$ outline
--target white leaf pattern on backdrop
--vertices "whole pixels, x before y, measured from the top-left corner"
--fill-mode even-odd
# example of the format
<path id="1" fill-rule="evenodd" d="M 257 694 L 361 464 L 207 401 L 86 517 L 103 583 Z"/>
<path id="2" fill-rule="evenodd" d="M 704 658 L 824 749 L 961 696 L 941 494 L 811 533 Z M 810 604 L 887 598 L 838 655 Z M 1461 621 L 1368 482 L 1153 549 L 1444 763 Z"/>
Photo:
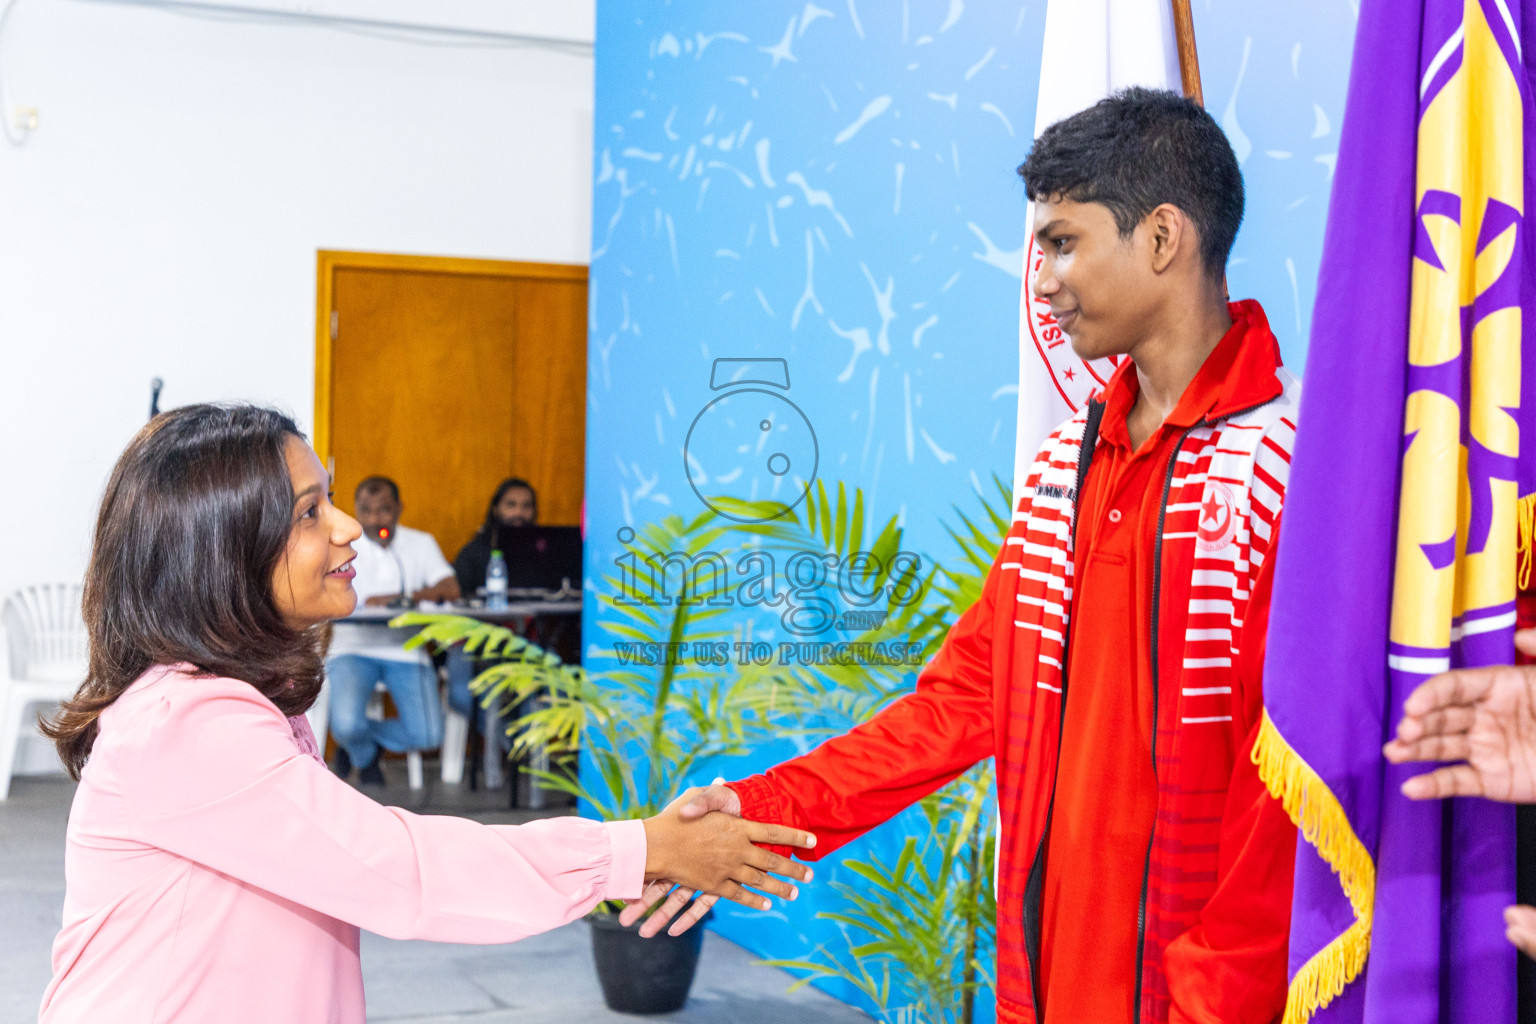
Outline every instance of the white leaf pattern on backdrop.
<path id="1" fill-rule="evenodd" d="M 1026 155 L 1035 115 L 1045 2 L 941 0 L 719 3 L 701 0 L 602 0 L 597 10 L 587 456 L 588 579 L 613 566 L 619 528 L 704 510 L 690 486 L 682 450 L 689 425 L 714 397 L 709 375 L 715 358 L 783 358 L 790 366 L 789 396 L 817 433 L 820 478 L 861 486 L 878 515 L 904 514 L 910 549 L 944 558 L 951 549 L 939 521 L 1013 464 L 1019 389 L 1019 301 L 1027 235 L 1025 201 L 1014 169 Z M 1220 122 L 1227 106 L 1252 147 L 1247 160 L 1248 212 L 1230 270 L 1231 292 L 1263 301 L 1294 369 L 1303 353 L 1355 23 L 1349 0 L 1195 0 L 1194 9 L 1206 94 Z M 720 914 L 717 926 L 774 956 L 801 957 L 816 943 L 845 948 L 836 929 L 813 915 L 831 904 L 821 877 L 774 920 Z M 894 858 L 904 827 L 900 818 L 854 846 Z M 589 602 L 584 628 L 591 667 L 605 668 L 596 603 Z M 706 468 L 724 489 L 753 479 L 758 468 L 746 461 Z M 723 770 L 734 775 L 760 769 L 795 751 L 789 743 Z"/>

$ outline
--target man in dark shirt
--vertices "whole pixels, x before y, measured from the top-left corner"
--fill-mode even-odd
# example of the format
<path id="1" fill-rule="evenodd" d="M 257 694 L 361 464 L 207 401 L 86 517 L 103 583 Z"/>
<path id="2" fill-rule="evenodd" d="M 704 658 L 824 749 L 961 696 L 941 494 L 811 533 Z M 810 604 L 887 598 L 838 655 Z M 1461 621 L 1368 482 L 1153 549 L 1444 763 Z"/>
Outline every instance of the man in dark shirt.
<path id="1" fill-rule="evenodd" d="M 462 593 L 471 597 L 484 586 L 487 568 L 492 551 L 500 549 L 504 532 L 534 526 L 537 519 L 537 497 L 533 487 L 525 480 L 514 477 L 503 481 L 498 487 L 489 505 L 484 523 L 477 533 L 459 552 L 454 561 L 454 568 Z"/>

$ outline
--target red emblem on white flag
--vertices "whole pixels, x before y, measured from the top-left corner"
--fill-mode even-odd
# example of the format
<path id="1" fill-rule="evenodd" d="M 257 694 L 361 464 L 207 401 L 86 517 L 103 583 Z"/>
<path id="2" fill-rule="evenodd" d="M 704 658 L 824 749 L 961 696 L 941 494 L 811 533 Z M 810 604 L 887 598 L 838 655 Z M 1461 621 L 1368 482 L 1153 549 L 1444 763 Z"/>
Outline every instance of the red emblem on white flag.
<path id="1" fill-rule="evenodd" d="M 1037 138 L 1047 126 L 1086 108 L 1118 89 L 1133 85 L 1161 88 L 1176 87 L 1181 79 L 1170 5 L 1166 0 L 1047 0 L 1034 134 Z M 1117 360 L 1105 359 L 1086 362 L 1076 356 L 1069 339 L 1050 313 L 1049 303 L 1035 299 L 1032 287 L 1044 257 L 1031 236 L 1025 246 L 1022 278 L 1015 495 L 1022 494 L 1033 459 L 1046 437 L 1065 419 L 1082 408 L 1093 393 L 1103 388 L 1116 370 Z M 1032 236 L 1032 212 L 1025 220 L 1024 233 Z"/>

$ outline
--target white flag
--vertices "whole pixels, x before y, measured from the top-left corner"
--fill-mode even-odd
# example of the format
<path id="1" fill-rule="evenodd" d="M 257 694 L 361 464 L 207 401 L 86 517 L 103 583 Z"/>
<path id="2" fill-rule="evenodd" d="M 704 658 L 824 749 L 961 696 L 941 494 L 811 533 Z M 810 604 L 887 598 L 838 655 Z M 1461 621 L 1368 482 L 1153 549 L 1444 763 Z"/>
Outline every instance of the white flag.
<path id="1" fill-rule="evenodd" d="M 1049 0 L 1046 16 L 1035 127 L 1035 138 L 1049 125 L 1089 107 L 1113 91 L 1133 85 L 1177 89 L 1181 80 L 1169 0 Z M 1026 245 L 1020 312 L 1020 367 L 1017 444 L 1014 482 L 1015 502 L 1034 457 L 1046 437 L 1110 379 L 1116 365 L 1106 358 L 1088 363 L 1078 358 L 1050 313 L 1049 303 L 1033 298 L 1033 283 L 1043 257 L 1033 237 L 1033 206 L 1026 211 Z"/>

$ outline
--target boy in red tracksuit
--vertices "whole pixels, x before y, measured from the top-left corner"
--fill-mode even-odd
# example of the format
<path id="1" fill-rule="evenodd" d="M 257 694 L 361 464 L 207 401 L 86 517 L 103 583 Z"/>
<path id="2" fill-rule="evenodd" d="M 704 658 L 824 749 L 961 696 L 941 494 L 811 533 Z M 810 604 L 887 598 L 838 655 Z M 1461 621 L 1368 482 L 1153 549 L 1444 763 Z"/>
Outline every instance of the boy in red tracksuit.
<path id="1" fill-rule="evenodd" d="M 1044 258 L 1035 286 L 1083 359 L 1128 356 L 1097 398 L 1051 435 L 1032 464 L 1010 529 L 978 603 L 960 618 L 912 693 L 856 729 L 764 774 L 694 792 L 688 814 L 716 808 L 813 831 L 822 857 L 990 756 L 996 759 L 999 802 L 997 1015 L 1001 1024 L 1269 1023 L 1284 1011 L 1295 830 L 1279 803 L 1269 797 L 1249 756 L 1260 720 L 1261 678 L 1275 548 L 1293 438 L 1298 384 L 1281 366 L 1278 346 L 1258 303 L 1225 301 L 1225 264 L 1243 212 L 1239 166 L 1221 130 L 1201 107 L 1174 94 L 1132 88 L 1046 129 L 1019 170 L 1036 211 L 1034 230 Z M 654 934 L 687 900 L 678 890 L 644 928 Z M 701 899 L 673 927 L 685 926 L 704 913 Z"/>

